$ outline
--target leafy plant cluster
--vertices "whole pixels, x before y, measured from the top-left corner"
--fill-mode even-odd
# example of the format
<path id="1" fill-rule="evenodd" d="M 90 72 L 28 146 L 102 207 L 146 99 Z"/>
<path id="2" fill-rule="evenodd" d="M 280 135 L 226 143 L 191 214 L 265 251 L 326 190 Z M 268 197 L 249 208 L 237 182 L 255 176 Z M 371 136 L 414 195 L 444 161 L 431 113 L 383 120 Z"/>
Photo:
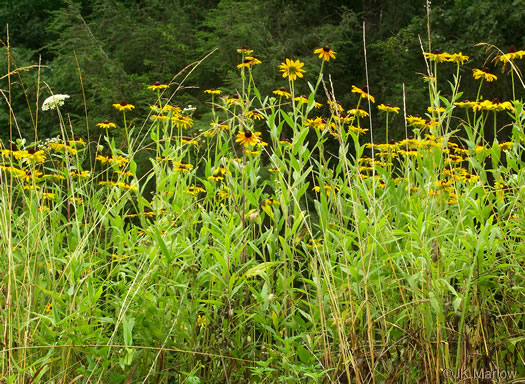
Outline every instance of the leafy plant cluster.
<path id="1" fill-rule="evenodd" d="M 240 46 L 235 53 L 236 93 L 219 86 L 203 91 L 209 110 L 200 124 L 186 102 L 187 74 L 199 71 L 201 62 L 191 65 L 168 82 L 151 81 L 140 87 L 147 104 L 134 103 L 124 95 L 106 105 L 109 111 L 98 119 L 94 136 L 80 136 L 68 112 L 73 96 L 57 93 L 45 99 L 35 119 L 50 119 L 58 128 L 58 137 L 45 139 L 35 127 L 36 141 L 17 139 L 2 144 L 0 169 L 2 320 L 1 371 L 6 381 L 154 382 L 446 382 L 445 371 L 506 370 L 523 376 L 524 183 L 524 103 L 516 97 L 496 101 L 489 86 L 509 75 L 513 95 L 525 89 L 519 70 L 524 51 L 498 52 L 497 63 L 512 71 L 498 76 L 483 68 L 471 73 L 478 87 L 474 93 L 462 93 L 460 76 L 468 56 L 432 50 L 423 56 L 428 102 L 421 116 L 356 84 L 343 99 L 327 75 L 342 59 L 336 48 L 310 46 L 311 65 L 291 55 L 275 65 L 264 61 L 250 47 Z M 269 92 L 259 89 L 258 72 L 272 71 L 280 81 Z M 408 130 L 401 140 L 388 128 L 395 116 Z M 138 159 L 150 166 L 139 172 Z M 501 129 L 510 131 L 510 138 L 502 138 Z M 441 89 L 442 76 L 451 84 Z M 93 87 L 91 95 L 105 90 Z"/>

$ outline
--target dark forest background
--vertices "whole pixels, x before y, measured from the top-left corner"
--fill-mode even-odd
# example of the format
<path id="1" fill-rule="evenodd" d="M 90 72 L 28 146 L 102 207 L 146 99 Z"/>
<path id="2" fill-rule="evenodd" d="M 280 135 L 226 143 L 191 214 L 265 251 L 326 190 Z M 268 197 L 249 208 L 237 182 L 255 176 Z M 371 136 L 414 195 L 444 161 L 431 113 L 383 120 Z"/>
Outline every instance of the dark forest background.
<path id="1" fill-rule="evenodd" d="M 194 130 L 208 125 L 210 116 L 209 98 L 202 90 L 213 87 L 232 93 L 241 86 L 237 66 L 241 57 L 235 50 L 245 44 L 263 63 L 254 69 L 257 86 L 263 95 L 286 84 L 277 67 L 286 57 L 305 61 L 306 80 L 314 83 L 317 77 L 320 63 L 313 50 L 327 44 L 337 52 L 337 59 L 325 65 L 325 80 L 331 75 L 337 99 L 347 108 L 355 107 L 355 96 L 350 93 L 351 85 L 363 86 L 366 80 L 363 49 L 363 21 L 366 26 L 367 54 L 370 92 L 378 102 L 403 106 L 403 83 L 406 90 L 407 113 L 424 115 L 428 104 L 428 90 L 420 75 L 426 68 L 420 43 L 428 51 L 426 2 L 421 0 L 368 0 L 352 1 L 300 0 L 296 1 L 266 0 L 237 1 L 231 0 L 203 0 L 183 1 L 161 0 L 3 0 L 0 9 L 2 54 L 0 78 L 16 67 L 42 64 L 41 70 L 31 69 L 0 80 L 3 95 L 0 101 L 0 139 L 9 140 L 9 127 L 13 125 L 5 98 L 9 99 L 21 134 L 31 141 L 35 136 L 37 91 L 40 103 L 53 92 L 71 95 L 64 110 L 70 116 L 75 134 L 85 137 L 86 129 L 96 130 L 95 124 L 104 120 L 118 120 L 120 115 L 110 105 L 124 100 L 137 106 L 136 116 L 144 116 L 156 98 L 146 87 L 156 81 L 167 83 L 186 66 L 217 50 L 191 73 L 184 83 L 187 88 L 177 94 L 174 103 L 183 107 L 189 104 L 196 106 Z M 475 98 L 479 82 L 472 79 L 472 69 L 487 66 L 499 76 L 498 82 L 484 84 L 482 97 L 507 100 L 512 96 L 510 77 L 501 73 L 501 67 L 489 58 L 497 52 L 477 43 L 493 44 L 505 52 L 512 44 L 518 49 L 525 49 L 524 19 L 525 9 L 523 0 L 445 0 L 432 2 L 430 8 L 431 48 L 449 52 L 464 52 L 471 60 L 460 68 L 462 98 Z M 55 115 L 38 112 L 38 137 L 42 138 L 57 135 L 59 131 Z M 456 68 L 453 63 L 439 66 L 439 87 L 444 95 L 451 89 L 447 82 L 452 81 Z M 404 124 L 398 115 L 391 124 L 394 137 L 404 136 Z M 307 82 L 297 81 L 298 86 L 308 93 Z M 523 88 L 518 86 L 517 98 L 523 97 Z M 378 125 L 382 116 L 376 114 Z M 10 49 L 8 60 L 7 43 Z"/>

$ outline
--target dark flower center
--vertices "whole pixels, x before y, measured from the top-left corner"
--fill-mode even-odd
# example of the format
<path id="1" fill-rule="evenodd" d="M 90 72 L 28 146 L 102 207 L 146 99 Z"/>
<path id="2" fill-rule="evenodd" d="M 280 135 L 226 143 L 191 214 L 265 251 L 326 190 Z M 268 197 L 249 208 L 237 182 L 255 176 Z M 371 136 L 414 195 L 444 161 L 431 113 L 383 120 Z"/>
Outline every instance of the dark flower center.
<path id="1" fill-rule="evenodd" d="M 125 101 L 121 101 L 120 104 L 120 106 L 124 106 L 122 107 L 127 106 L 127 102 Z"/>
<path id="2" fill-rule="evenodd" d="M 367 86 L 363 86 L 361 89 L 363 92 L 368 93 L 368 89 Z"/>
<path id="3" fill-rule="evenodd" d="M 279 91 L 284 92 L 286 92 L 286 89 L 283 87 L 282 86 L 279 90 Z"/>
<path id="4" fill-rule="evenodd" d="M 486 73 L 491 74 L 491 72 L 489 68 L 487 67 L 485 67 L 481 70 Z"/>
<path id="5" fill-rule="evenodd" d="M 247 139 L 248 137 L 248 139 L 253 136 L 252 132 L 250 130 L 246 130 L 244 134 Z"/>
<path id="6" fill-rule="evenodd" d="M 390 139 L 389 142 L 390 145 L 394 145 L 395 144 L 395 140 L 394 139 Z"/>
<path id="7" fill-rule="evenodd" d="M 325 52 L 329 52 L 331 50 L 329 46 L 328 45 L 324 45 L 326 46 L 323 46 L 323 51 Z"/>
<path id="8" fill-rule="evenodd" d="M 499 104 L 500 102 L 501 101 L 497 98 L 494 98 L 490 101 L 494 104 Z"/>
<path id="9" fill-rule="evenodd" d="M 161 84 L 161 82 L 159 81 L 155 81 L 154 85 L 156 86 L 160 86 Z"/>
<path id="10" fill-rule="evenodd" d="M 235 95 L 232 95 L 231 98 L 234 99 L 239 99 L 239 97 L 236 93 Z"/>
<path id="11" fill-rule="evenodd" d="M 34 147 L 30 147 L 32 148 L 28 148 L 27 151 L 29 154 L 34 154 L 36 151 Z"/>
<path id="12" fill-rule="evenodd" d="M 438 55 L 441 53 L 439 49 L 435 49 L 433 52 L 433 54 Z"/>
<path id="13" fill-rule="evenodd" d="M 508 53 L 515 53 L 517 51 L 514 45 L 511 45 L 508 50 Z"/>
<path id="14" fill-rule="evenodd" d="M 104 120 L 103 124 L 108 125 L 110 122 L 108 120 Z"/>

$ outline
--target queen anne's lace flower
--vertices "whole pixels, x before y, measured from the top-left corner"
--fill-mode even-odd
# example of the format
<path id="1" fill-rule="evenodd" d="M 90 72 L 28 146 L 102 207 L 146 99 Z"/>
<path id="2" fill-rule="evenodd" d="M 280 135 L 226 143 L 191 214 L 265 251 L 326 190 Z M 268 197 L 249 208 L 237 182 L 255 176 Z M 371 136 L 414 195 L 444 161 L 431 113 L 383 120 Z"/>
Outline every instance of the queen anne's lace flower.
<path id="1" fill-rule="evenodd" d="M 49 97 L 45 99 L 42 105 L 42 111 L 52 110 L 56 108 L 58 106 L 62 106 L 64 103 L 65 99 L 69 98 L 70 96 L 66 94 L 57 94 Z"/>

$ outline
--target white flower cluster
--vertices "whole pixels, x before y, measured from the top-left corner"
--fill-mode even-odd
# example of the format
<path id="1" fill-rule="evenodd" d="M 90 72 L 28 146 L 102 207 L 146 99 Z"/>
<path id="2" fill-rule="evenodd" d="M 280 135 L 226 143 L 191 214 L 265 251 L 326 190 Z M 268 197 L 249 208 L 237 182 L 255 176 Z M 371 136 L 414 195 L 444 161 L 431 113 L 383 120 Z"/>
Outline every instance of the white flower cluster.
<path id="1" fill-rule="evenodd" d="M 64 103 L 65 99 L 69 98 L 70 96 L 66 94 L 57 94 L 49 97 L 45 99 L 42 105 L 42 111 L 52 110 L 56 108 L 58 106 L 62 106 Z"/>
<path id="2" fill-rule="evenodd" d="M 60 136 L 55 136 L 57 137 L 48 138 L 44 139 L 39 145 L 38 143 L 38 148 L 42 149 L 50 147 L 49 146 L 49 144 L 54 143 L 61 143 L 61 139 Z"/>

